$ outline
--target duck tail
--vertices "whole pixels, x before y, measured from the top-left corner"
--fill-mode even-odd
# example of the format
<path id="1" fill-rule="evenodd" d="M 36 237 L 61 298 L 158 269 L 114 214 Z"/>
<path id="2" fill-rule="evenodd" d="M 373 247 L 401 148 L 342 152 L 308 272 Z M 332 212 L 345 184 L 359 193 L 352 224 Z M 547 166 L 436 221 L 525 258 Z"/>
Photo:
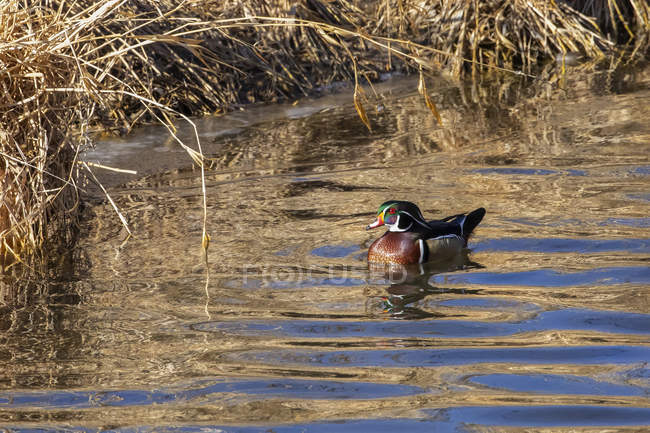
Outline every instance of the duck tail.
<path id="1" fill-rule="evenodd" d="M 464 216 L 458 221 L 461 226 L 462 230 L 462 237 L 467 241 L 473 231 L 479 224 L 482 220 L 486 212 L 486 210 L 482 207 L 475 210 Z"/>

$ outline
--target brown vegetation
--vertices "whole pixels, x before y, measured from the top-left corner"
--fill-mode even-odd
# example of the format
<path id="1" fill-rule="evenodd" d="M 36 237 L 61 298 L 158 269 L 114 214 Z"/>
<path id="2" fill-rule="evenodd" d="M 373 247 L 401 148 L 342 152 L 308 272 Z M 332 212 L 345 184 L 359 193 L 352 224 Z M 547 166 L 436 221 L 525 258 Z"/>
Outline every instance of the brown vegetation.
<path id="1" fill-rule="evenodd" d="M 212 114 L 251 102 L 284 100 L 316 92 L 337 81 L 378 80 L 385 71 L 434 72 L 446 69 L 457 75 L 482 70 L 505 70 L 533 73 L 539 61 L 572 51 L 591 57 L 603 56 L 620 44 L 632 58 L 646 53 L 650 44 L 650 6 L 643 0 L 587 1 L 429 1 L 377 0 L 373 1 L 277 0 L 122 2 L 115 0 L 68 2 L 45 0 L 30 2 L 7 1 L 0 4 L 0 164 L 3 185 L 0 195 L 0 240 L 3 266 L 40 251 L 52 221 L 65 221 L 77 213 L 78 152 L 89 144 L 90 125 L 101 125 L 126 132 L 139 122 L 157 120 L 170 125 L 172 116 Z M 75 224 L 61 224 L 70 232 Z"/>

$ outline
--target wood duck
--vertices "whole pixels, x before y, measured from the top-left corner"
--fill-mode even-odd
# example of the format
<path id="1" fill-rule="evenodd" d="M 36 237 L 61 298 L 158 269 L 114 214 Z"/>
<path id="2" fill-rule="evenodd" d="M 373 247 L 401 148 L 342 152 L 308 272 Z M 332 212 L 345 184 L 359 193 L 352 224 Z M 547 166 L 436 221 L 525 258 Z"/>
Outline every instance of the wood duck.
<path id="1" fill-rule="evenodd" d="M 467 245 L 467 240 L 474 229 L 480 223 L 486 212 L 484 208 L 479 208 L 467 214 L 460 214 L 446 217 L 440 220 L 426 221 L 416 204 L 406 201 L 389 200 L 383 203 L 378 209 L 376 221 L 367 226 L 366 231 L 386 224 L 388 230 L 383 235 L 372 243 L 368 251 L 368 261 L 376 263 L 392 263 L 406 265 L 421 263 L 437 260 L 443 260 L 459 255 Z"/>

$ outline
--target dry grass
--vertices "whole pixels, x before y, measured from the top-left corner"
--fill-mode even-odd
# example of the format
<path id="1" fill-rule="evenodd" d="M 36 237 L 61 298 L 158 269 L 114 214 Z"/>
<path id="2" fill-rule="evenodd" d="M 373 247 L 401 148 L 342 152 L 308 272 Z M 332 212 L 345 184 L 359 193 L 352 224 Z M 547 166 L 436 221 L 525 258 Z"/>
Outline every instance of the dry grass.
<path id="1" fill-rule="evenodd" d="M 138 58 L 143 47 L 155 42 L 148 38 L 129 34 L 140 25 L 149 26 L 165 17 L 159 16 L 149 19 L 130 16 L 128 20 L 115 14 L 123 2 L 108 0 L 83 7 L 77 3 L 56 5 L 49 2 L 37 2 L 27 7 L 19 2 L 3 2 L 0 6 L 2 21 L 2 40 L 9 42 L 0 45 L 1 84 L 0 151 L 2 162 L 0 169 L 0 264 L 4 267 L 21 262 L 31 266 L 57 254 L 56 247 L 66 247 L 75 237 L 75 220 L 79 203 L 78 184 L 80 166 L 79 154 L 89 143 L 88 126 L 99 119 L 115 123 L 130 120 L 133 112 L 129 107 L 136 102 L 154 118 L 170 126 L 172 121 L 164 116 L 171 110 L 155 102 L 148 87 L 152 80 L 142 81 L 142 77 L 130 68 L 131 57 Z M 159 35 L 160 43 L 191 44 L 173 36 Z M 200 162 L 200 153 L 188 147 L 191 156 Z M 125 32 L 115 33 L 110 29 L 124 27 Z M 58 242 L 46 244 L 50 237 Z M 47 231 L 55 232 L 57 236 L 49 236 Z"/>
<path id="2" fill-rule="evenodd" d="M 603 56 L 622 42 L 632 57 L 646 55 L 650 41 L 650 6 L 643 0 L 605 0 L 550 2 L 540 0 L 442 1 L 377 0 L 373 1 L 277 0 L 140 1 L 134 2 L 111 0 L 69 2 L 44 0 L 31 2 L 7 1 L 0 3 L 0 182 L 0 265 L 14 263 L 53 249 L 44 247 L 46 239 L 73 239 L 78 206 L 79 152 L 90 143 L 88 136 L 100 126 L 126 132 L 142 121 L 158 121 L 167 124 L 173 134 L 172 118 L 182 115 L 213 114 L 252 102 L 285 100 L 312 93 L 337 81 L 374 81 L 387 71 L 431 73 L 446 69 L 459 76 L 484 70 L 504 70 L 533 73 L 540 61 L 574 50 L 592 58 Z M 199 141 L 185 148 L 200 166 L 202 162 Z M 436 113 L 422 79 L 421 88 L 426 104 Z M 363 119 L 363 99 L 356 91 L 354 100 Z"/>
<path id="3" fill-rule="evenodd" d="M 39 250 L 45 239 L 50 220 L 56 212 L 58 221 L 64 221 L 66 214 L 73 214 L 77 203 L 75 183 L 77 178 L 74 162 L 76 151 L 85 144 L 72 129 L 82 133 L 88 120 L 92 117 L 92 107 L 82 104 L 81 93 L 52 91 L 51 88 L 63 88 L 79 81 L 79 69 L 69 48 L 65 48 L 68 22 L 53 11 L 36 6 L 27 8 L 17 2 L 2 2 L 0 6 L 2 20 L 0 41 L 8 41 L 0 45 L 1 120 L 0 126 L 1 176 L 0 209 L 4 225 L 0 227 L 0 252 L 5 263 Z"/>

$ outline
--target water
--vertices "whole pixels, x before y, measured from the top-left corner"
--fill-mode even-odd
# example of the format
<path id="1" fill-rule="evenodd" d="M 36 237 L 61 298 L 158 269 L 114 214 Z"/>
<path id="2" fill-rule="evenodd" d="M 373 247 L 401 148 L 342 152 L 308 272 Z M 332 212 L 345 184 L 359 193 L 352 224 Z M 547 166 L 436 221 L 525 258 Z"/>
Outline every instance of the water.
<path id="1" fill-rule="evenodd" d="M 440 128 L 416 92 L 417 83 L 406 78 L 380 87 L 380 110 L 367 103 L 374 132 L 365 131 L 347 94 L 294 105 L 267 107 L 198 122 L 204 152 L 214 160 L 206 175 L 210 243 L 207 275 L 200 247 L 202 208 L 199 171 L 190 167 L 189 158 L 158 128 L 145 128 L 124 139 L 110 139 L 85 159 L 139 171 L 139 175 L 103 173 L 103 179 L 136 235 L 128 240 L 110 205 L 94 199 L 87 210 L 71 273 L 50 284 L 25 305 L 3 305 L 0 324 L 0 426 L 15 432 L 66 430 L 77 431 L 376 432 L 580 431 L 637 432 L 650 430 L 650 241 L 649 198 L 650 182 L 650 68 L 584 73 L 572 68 L 559 86 L 527 86 L 517 82 L 464 88 L 442 81 L 428 85 L 446 123 Z M 379 204 L 390 198 L 416 201 L 428 218 L 440 217 L 484 206 L 488 213 L 470 242 L 471 252 L 459 261 L 386 274 L 365 264 L 366 248 L 382 231 L 364 231 Z M 182 125 L 180 135 L 192 136 Z"/>

